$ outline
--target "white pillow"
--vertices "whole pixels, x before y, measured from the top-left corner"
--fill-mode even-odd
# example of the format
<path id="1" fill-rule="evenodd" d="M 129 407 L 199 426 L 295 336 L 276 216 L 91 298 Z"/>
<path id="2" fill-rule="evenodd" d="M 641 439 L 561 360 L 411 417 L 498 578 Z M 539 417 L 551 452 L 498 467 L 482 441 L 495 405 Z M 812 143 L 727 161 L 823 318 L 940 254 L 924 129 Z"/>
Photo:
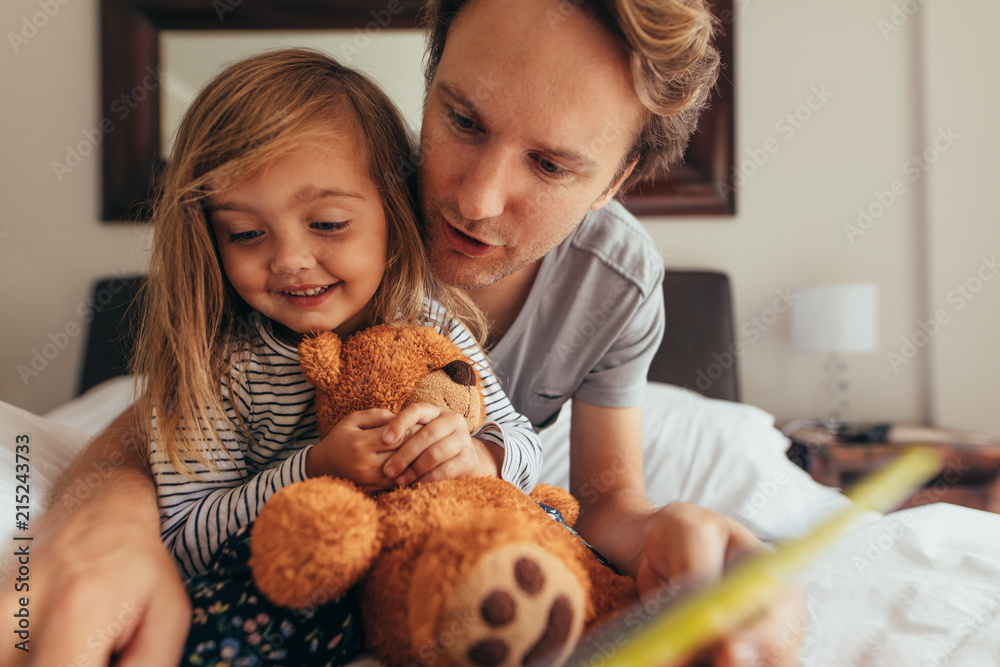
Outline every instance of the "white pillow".
<path id="1" fill-rule="evenodd" d="M 850 502 L 837 490 L 818 483 L 785 456 L 790 442 L 774 426 L 774 417 L 759 408 L 744 404 L 706 398 L 682 387 L 650 382 L 648 386 L 642 412 L 644 473 L 647 496 L 653 504 L 662 505 L 676 500 L 698 504 L 738 520 L 763 541 L 777 541 L 799 536 L 820 520 Z M 571 410 L 568 403 L 554 424 L 541 433 L 544 457 L 541 481 L 569 488 L 569 427 Z"/>
<path id="2" fill-rule="evenodd" d="M 6 544 L 15 534 L 23 534 L 15 526 L 15 521 L 19 518 L 14 516 L 17 497 L 28 496 L 28 531 L 23 531 L 24 535 L 33 535 L 32 529 L 40 518 L 46 494 L 51 486 L 90 438 L 89 434 L 79 429 L 59 424 L 6 403 L 0 401 L 0 507 L 7 508 L 10 513 L 0 524 L 0 544 Z M 17 476 L 19 463 L 27 466 L 27 488 L 26 491 Z M 18 452 L 19 445 L 27 445 Z"/>
<path id="3" fill-rule="evenodd" d="M 44 415 L 46 419 L 83 430 L 92 435 L 100 433 L 135 400 L 136 388 L 136 376 L 120 376 L 105 381 L 93 387 L 83 394 L 52 410 Z"/>
<path id="4" fill-rule="evenodd" d="M 46 497 L 52 485 L 94 435 L 100 432 L 134 400 L 134 377 L 119 377 L 100 384 L 78 397 L 41 416 L 0 401 L 0 506 L 15 511 L 17 496 L 29 496 L 29 527 L 36 525 L 44 506 Z M 28 458 L 28 494 L 19 488 L 17 464 L 25 461 L 17 457 L 19 444 L 27 444 L 27 452 L 20 452 Z M 16 516 L 10 516 L 8 521 L 0 522 L 0 544 L 5 544 L 19 531 L 16 526 Z"/>

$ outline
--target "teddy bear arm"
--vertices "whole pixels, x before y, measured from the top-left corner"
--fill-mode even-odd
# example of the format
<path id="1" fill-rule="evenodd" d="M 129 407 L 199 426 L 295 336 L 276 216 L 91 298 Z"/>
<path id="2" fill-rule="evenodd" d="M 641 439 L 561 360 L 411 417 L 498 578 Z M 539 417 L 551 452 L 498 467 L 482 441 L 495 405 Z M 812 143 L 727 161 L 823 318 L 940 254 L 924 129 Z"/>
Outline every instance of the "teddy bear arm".
<path id="1" fill-rule="evenodd" d="M 370 567 L 380 549 L 378 534 L 378 512 L 374 501 L 348 480 L 320 476 L 284 488 L 266 501 L 251 530 L 251 556 L 249 562 L 255 583 L 266 597 L 279 606 L 296 609 L 313 607 L 335 600 L 357 583 Z"/>

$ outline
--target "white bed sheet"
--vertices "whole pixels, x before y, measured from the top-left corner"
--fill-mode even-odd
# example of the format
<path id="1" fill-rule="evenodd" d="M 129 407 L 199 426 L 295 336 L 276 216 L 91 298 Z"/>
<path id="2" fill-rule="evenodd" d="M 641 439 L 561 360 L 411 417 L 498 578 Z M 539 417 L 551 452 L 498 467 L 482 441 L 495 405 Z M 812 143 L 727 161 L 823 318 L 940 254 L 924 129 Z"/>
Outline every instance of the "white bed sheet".
<path id="1" fill-rule="evenodd" d="M 941 503 L 882 516 L 872 513 L 803 574 L 808 626 L 800 648 L 801 663 L 810 667 L 929 666 L 1000 666 L 1000 516 Z M 655 435 L 644 444 L 647 492 L 656 503 L 682 500 L 699 503 L 742 521 L 764 540 L 780 540 L 803 533 L 809 526 L 847 502 L 837 491 L 817 484 L 784 457 L 787 441 L 773 428 L 771 415 L 750 406 L 706 399 L 679 388 L 650 383 L 644 413 L 644 432 Z M 101 385 L 41 418 L 0 401 L 0 504 L 9 509 L 10 519 L 0 523 L 0 541 L 8 546 L 13 532 L 15 438 L 24 433 L 31 439 L 31 517 L 36 518 L 50 484 L 81 447 L 130 403 L 134 382 L 120 378 Z M 565 484 L 569 410 L 556 423 L 542 435 L 546 451 L 545 481 Z M 8 547 L 0 561 L 0 585 L 9 585 L 13 568 Z M 772 650 L 785 650 L 780 642 Z"/>

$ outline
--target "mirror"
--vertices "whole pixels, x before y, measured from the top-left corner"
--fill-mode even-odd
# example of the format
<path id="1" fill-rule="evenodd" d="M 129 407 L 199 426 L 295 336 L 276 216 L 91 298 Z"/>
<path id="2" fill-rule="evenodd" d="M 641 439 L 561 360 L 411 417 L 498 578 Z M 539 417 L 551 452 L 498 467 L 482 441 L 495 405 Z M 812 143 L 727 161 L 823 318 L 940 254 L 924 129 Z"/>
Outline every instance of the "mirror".
<path id="1" fill-rule="evenodd" d="M 163 164 L 163 155 L 183 105 L 222 64 L 251 51 L 282 45 L 315 46 L 374 76 L 396 100 L 411 123 L 418 124 L 423 91 L 422 66 L 423 36 L 417 29 L 420 1 L 406 0 L 206 0 L 101 0 L 102 131 L 107 128 L 102 141 L 102 219 L 111 222 L 146 219 L 153 181 Z M 724 29 L 717 41 L 725 68 L 711 102 L 686 153 L 684 164 L 633 192 L 623 201 L 636 215 L 734 215 L 735 193 L 730 181 L 734 157 L 733 16 L 732 0 L 711 0 L 711 4 Z M 350 63 L 350 44 L 365 46 L 365 62 Z M 177 58 L 194 67 L 190 78 L 175 78 Z M 389 45 L 385 56 L 379 54 L 382 47 L 367 48 L 378 41 Z M 206 51 L 221 51 L 222 60 L 211 60 Z M 399 57 L 400 52 L 411 54 L 419 42 L 419 55 Z M 169 63 L 171 77 L 162 76 L 167 68 L 160 63 Z"/>
<path id="2" fill-rule="evenodd" d="M 258 51 L 294 46 L 317 49 L 333 55 L 344 65 L 357 69 L 377 81 L 400 110 L 415 136 L 421 125 L 424 85 L 422 62 L 425 46 L 423 32 L 415 30 L 385 31 L 364 40 L 364 49 L 357 49 L 358 40 L 354 31 L 342 30 L 316 31 L 274 31 L 228 31 L 224 33 L 200 31 L 164 31 L 160 33 L 161 65 L 161 103 L 160 154 L 165 160 L 172 149 L 174 135 L 185 111 L 197 94 L 224 65 Z"/>

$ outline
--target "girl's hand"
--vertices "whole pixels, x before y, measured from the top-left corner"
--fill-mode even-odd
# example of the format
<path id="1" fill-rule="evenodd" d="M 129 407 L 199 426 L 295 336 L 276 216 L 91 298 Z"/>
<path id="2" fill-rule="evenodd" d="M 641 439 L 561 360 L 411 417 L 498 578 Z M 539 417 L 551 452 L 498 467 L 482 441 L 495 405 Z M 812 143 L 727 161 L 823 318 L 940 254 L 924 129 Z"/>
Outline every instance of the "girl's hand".
<path id="1" fill-rule="evenodd" d="M 383 467 L 398 446 L 386 443 L 383 438 L 384 427 L 394 420 L 395 415 L 387 410 L 373 409 L 351 413 L 336 424 L 329 434 L 325 437 L 306 454 L 306 475 L 311 478 L 324 475 L 330 475 L 349 479 L 367 492 L 394 487 L 393 480 L 383 473 Z"/>
<path id="2" fill-rule="evenodd" d="M 416 403 L 405 407 L 385 428 L 382 435 L 385 448 L 399 448 L 389 456 L 383 468 L 384 475 L 400 487 L 418 481 L 423 482 L 482 475 L 497 477 L 502 463 L 503 450 L 471 437 L 464 417 L 453 410 L 435 405 Z"/>

